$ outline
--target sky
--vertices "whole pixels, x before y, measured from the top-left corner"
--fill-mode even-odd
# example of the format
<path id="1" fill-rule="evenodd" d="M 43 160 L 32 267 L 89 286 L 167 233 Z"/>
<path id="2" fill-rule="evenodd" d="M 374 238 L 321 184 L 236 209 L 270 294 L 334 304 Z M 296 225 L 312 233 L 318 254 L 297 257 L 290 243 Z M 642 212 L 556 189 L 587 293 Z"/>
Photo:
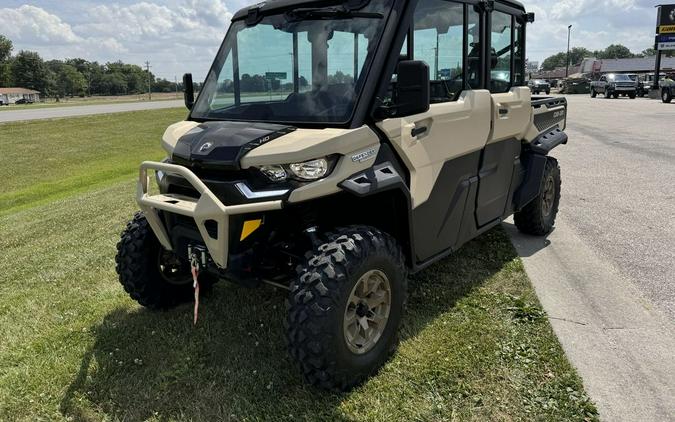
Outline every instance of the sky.
<path id="1" fill-rule="evenodd" d="M 192 72 L 196 80 L 203 80 L 225 34 L 233 13 L 246 5 L 256 3 L 260 0 L 112 0 L 39 0 L 35 1 L 1 0 L 0 5 L 0 33 L 12 40 L 15 53 L 21 50 L 37 51 L 44 59 L 58 59 L 79 57 L 104 63 L 118 60 L 143 66 L 146 60 L 150 62 L 151 70 L 156 76 L 172 80 L 186 72 Z M 535 23 L 527 28 L 527 55 L 530 61 L 541 61 L 548 56 L 566 50 L 568 25 L 572 25 L 571 46 L 581 46 L 591 49 L 601 49 L 612 43 L 624 44 L 636 53 L 653 46 L 657 0 L 525 0 L 525 8 L 536 15 Z"/>

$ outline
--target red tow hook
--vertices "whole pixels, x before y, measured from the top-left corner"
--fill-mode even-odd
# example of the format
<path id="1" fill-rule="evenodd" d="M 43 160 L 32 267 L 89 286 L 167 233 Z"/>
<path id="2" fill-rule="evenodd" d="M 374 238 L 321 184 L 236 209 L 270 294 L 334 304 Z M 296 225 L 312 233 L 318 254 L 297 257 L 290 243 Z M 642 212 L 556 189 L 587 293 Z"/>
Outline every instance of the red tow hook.
<path id="1" fill-rule="evenodd" d="M 190 262 L 192 278 L 193 278 L 194 300 L 193 320 L 193 324 L 196 325 L 198 320 L 199 298 L 200 288 L 198 280 L 198 277 L 201 266 L 206 263 L 206 254 L 203 249 L 196 247 L 188 246 L 188 257 Z"/>

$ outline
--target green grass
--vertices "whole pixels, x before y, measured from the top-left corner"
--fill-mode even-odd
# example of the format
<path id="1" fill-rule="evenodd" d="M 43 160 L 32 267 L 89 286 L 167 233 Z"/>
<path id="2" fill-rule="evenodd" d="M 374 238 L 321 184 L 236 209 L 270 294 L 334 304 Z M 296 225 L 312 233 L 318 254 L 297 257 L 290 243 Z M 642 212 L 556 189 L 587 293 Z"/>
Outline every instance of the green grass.
<path id="1" fill-rule="evenodd" d="M 199 325 L 193 328 L 189 304 L 164 313 L 144 310 L 124 294 L 114 274 L 114 252 L 119 233 L 135 210 L 133 177 L 120 175 L 121 181 L 100 177 L 95 166 L 87 169 L 97 183 L 70 188 L 45 201 L 29 201 L 0 216 L 0 412 L 0 420 L 348 420 L 352 421 L 557 420 L 597 420 L 596 410 L 586 396 L 580 380 L 562 352 L 516 254 L 502 229 L 493 230 L 464 246 L 461 251 L 411 278 L 409 303 L 399 350 L 378 374 L 350 393 L 328 394 L 305 385 L 286 354 L 283 339 L 284 293 L 270 288 L 251 290 L 220 282 L 202 304 Z M 64 158 L 55 138 L 50 145 L 58 167 L 43 166 L 44 156 L 37 152 L 32 160 L 24 157 L 24 164 L 44 169 L 28 177 L 19 166 L 3 175 L 7 195 L 33 181 L 62 180 L 75 173 L 85 176 L 86 171 L 71 154 L 87 154 L 93 139 L 109 141 L 104 148 L 99 144 L 100 166 L 108 155 L 122 163 L 125 153 L 133 168 L 141 159 L 161 156 L 158 144 L 164 125 L 183 116 L 174 110 L 85 118 L 87 122 L 99 121 L 77 135 L 63 130 L 62 141 L 71 152 Z M 145 125 L 152 126 L 127 149 L 120 145 L 130 142 L 123 133 Z M 15 126 L 16 133 L 49 129 L 40 122 Z M 78 128 L 79 118 L 53 122 Z M 121 132 L 114 119 L 123 122 Z"/>
<path id="2" fill-rule="evenodd" d="M 137 172 L 139 163 L 144 160 L 162 158 L 163 154 L 158 147 L 163 131 L 168 125 L 185 117 L 186 111 L 181 108 L 177 109 L 108 114 L 73 118 L 9 123 L 0 125 L 0 150 L 2 154 L 0 170 L 0 215 L 6 215 L 14 211 L 63 197 L 95 187 L 127 179 Z"/>

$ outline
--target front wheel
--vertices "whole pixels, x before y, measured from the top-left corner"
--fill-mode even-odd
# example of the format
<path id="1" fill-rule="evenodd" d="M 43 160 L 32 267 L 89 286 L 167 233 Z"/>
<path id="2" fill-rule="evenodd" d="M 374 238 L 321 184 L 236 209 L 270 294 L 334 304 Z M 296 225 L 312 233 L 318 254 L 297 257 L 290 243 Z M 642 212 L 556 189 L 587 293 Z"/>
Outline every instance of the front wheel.
<path id="1" fill-rule="evenodd" d="M 608 89 L 605 89 L 604 93 L 604 97 L 607 98 L 611 98 L 612 94 Z"/>
<path id="2" fill-rule="evenodd" d="M 172 252 L 164 249 L 159 242 L 149 225 L 143 213 L 138 212 L 127 225 L 117 246 L 116 267 L 120 282 L 128 294 L 141 305 L 153 309 L 167 309 L 193 299 L 193 290 L 192 279 L 189 264 L 186 259 L 181 259 Z M 199 277 L 200 285 L 207 289 L 216 281 L 209 273 L 201 273 Z"/>
<path id="3" fill-rule="evenodd" d="M 547 161 L 542 179 L 540 183 L 539 195 L 519 211 L 514 214 L 514 222 L 519 231 L 528 234 L 541 236 L 550 233 L 553 228 L 558 210 L 560 198 L 560 190 L 561 184 L 560 169 L 557 160 L 551 157 L 547 157 Z"/>
<path id="4" fill-rule="evenodd" d="M 591 87 L 590 94 L 591 98 L 596 98 L 597 94 L 595 90 L 592 88 Z"/>
<path id="5" fill-rule="evenodd" d="M 672 100 L 672 94 L 670 90 L 668 89 L 663 89 L 662 92 L 662 102 L 665 103 L 670 103 Z"/>
<path id="6" fill-rule="evenodd" d="M 398 332 L 406 301 L 406 267 L 402 251 L 393 237 L 374 228 L 365 226 L 350 226 L 328 235 L 328 241 L 311 252 L 305 264 L 299 267 L 299 278 L 293 283 L 287 303 L 286 336 L 291 357 L 296 360 L 306 380 L 311 384 L 330 390 L 345 391 L 360 383 L 381 367 L 398 345 Z"/>

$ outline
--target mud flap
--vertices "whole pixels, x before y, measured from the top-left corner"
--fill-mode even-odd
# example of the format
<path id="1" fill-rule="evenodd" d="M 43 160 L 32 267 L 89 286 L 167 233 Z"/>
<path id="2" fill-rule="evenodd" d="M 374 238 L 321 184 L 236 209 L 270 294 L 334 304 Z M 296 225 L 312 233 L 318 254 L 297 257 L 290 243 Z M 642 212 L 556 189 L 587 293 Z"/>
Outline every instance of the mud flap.
<path id="1" fill-rule="evenodd" d="M 525 172 L 523 182 L 514 195 L 513 203 L 515 211 L 519 211 L 540 193 L 541 182 L 544 172 L 547 160 L 547 156 L 531 151 L 522 153 L 521 160 L 524 164 Z"/>

